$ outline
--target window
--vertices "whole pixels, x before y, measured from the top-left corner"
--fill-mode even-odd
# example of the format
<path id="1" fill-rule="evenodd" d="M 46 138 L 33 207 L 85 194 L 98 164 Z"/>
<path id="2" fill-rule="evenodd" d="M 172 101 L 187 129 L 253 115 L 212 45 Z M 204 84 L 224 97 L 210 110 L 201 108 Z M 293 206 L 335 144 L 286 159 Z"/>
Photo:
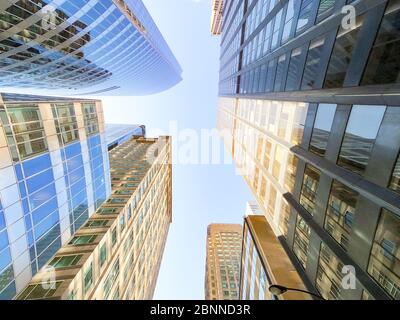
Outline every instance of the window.
<path id="1" fill-rule="evenodd" d="M 386 106 L 380 106 L 354 105 L 347 126 L 339 156 L 338 165 L 343 167 L 358 174 L 363 175 L 367 167 L 374 144 L 386 110 Z"/>
<path id="2" fill-rule="evenodd" d="M 300 204 L 313 216 L 315 205 L 316 195 L 319 183 L 320 176 L 321 172 L 317 169 L 311 165 L 307 164 L 305 170 L 302 189 L 300 199 Z"/>
<path id="3" fill-rule="evenodd" d="M 47 283 L 47 286 L 43 286 L 42 284 L 29 285 L 18 297 L 18 299 L 23 300 L 31 300 L 48 298 L 53 296 L 62 283 L 62 281 L 57 281 L 59 282 L 55 282 Z"/>
<path id="4" fill-rule="evenodd" d="M 304 59 L 302 59 L 301 60 L 302 54 L 302 48 L 297 48 L 292 51 L 290 61 L 286 85 L 286 91 L 291 91 L 298 90 L 299 88 L 299 83 L 301 75 L 303 68 Z"/>
<path id="5" fill-rule="evenodd" d="M 112 246 L 114 246 L 116 244 L 117 240 L 117 228 L 115 227 L 112 231 Z"/>
<path id="6" fill-rule="evenodd" d="M 318 108 L 310 145 L 310 151 L 324 158 L 326 152 L 329 138 L 337 106 L 333 104 L 319 104 Z"/>
<path id="7" fill-rule="evenodd" d="M 315 81 L 318 77 L 321 72 L 321 57 L 323 57 L 323 53 L 325 46 L 325 37 L 321 37 L 311 42 L 309 48 L 302 81 L 301 88 L 302 90 L 317 89 L 315 85 Z"/>
<path id="8" fill-rule="evenodd" d="M 400 252 L 398 244 L 400 243 L 400 218 L 395 214 L 383 208 L 382 210 L 371 252 L 369 264 L 368 268 L 368 272 L 385 291 L 396 300 L 400 299 L 400 271 L 398 267 L 400 262 Z"/>
<path id="9" fill-rule="evenodd" d="M 101 246 L 100 251 L 100 267 L 102 267 L 106 261 L 107 259 L 107 244 L 105 243 Z"/>
<path id="10" fill-rule="evenodd" d="M 108 220 L 93 220 L 88 222 L 87 222 L 85 226 L 83 227 L 88 228 L 100 228 L 106 226 L 108 224 Z"/>
<path id="11" fill-rule="evenodd" d="M 274 87 L 274 91 L 278 92 L 281 91 L 282 91 L 282 82 L 284 85 L 284 81 L 286 78 L 285 68 L 286 62 L 286 54 L 279 57 L 278 62 L 276 75 Z"/>
<path id="12" fill-rule="evenodd" d="M 328 12 L 332 11 L 333 8 L 335 4 L 335 0 L 321 0 L 318 11 L 318 18 L 321 18 L 321 16 L 326 16 Z"/>
<path id="13" fill-rule="evenodd" d="M 120 232 L 122 232 L 124 230 L 125 226 L 125 215 L 123 214 L 122 213 L 119 219 L 120 228 Z"/>
<path id="14" fill-rule="evenodd" d="M 52 104 L 52 110 L 53 116 L 55 120 L 55 124 L 59 142 L 61 146 L 70 143 L 74 141 L 79 140 L 78 126 L 73 103 L 67 104 Z"/>
<path id="15" fill-rule="evenodd" d="M 304 31 L 306 26 L 308 25 L 311 19 L 311 11 L 313 3 L 313 0 L 302 0 L 297 27 L 296 30 L 296 34 L 298 34 Z"/>
<path id="16" fill-rule="evenodd" d="M 330 300 L 338 300 L 342 299 L 341 292 L 340 293 L 341 283 L 344 275 L 342 271 L 344 265 L 323 242 L 321 245 L 320 254 L 317 272 L 316 283 L 316 287 L 320 293 L 325 299 Z"/>
<path id="17" fill-rule="evenodd" d="M 400 59 L 398 59 L 398 54 L 400 51 L 400 26 L 399 22 L 400 8 L 400 0 L 391 0 L 388 5 L 385 15 L 382 22 L 369 59 L 362 81 L 362 85 L 387 84 L 400 82 Z"/>
<path id="18" fill-rule="evenodd" d="M 348 245 L 349 238 L 352 227 L 356 206 L 359 194 L 336 180 L 332 184 L 332 186 L 328 204 L 325 223 L 325 228 L 336 241 L 346 250 Z"/>
<path id="19" fill-rule="evenodd" d="M 68 256 L 57 257 L 55 258 L 48 264 L 51 266 L 57 269 L 62 268 L 64 268 L 77 265 L 82 257 L 84 255 L 70 255 Z"/>
<path id="20" fill-rule="evenodd" d="M 93 270 L 92 263 L 90 263 L 89 267 L 85 270 L 84 275 L 84 284 L 85 294 L 92 285 L 93 283 L 93 277 L 92 279 L 93 274 Z"/>
<path id="21" fill-rule="evenodd" d="M 293 251 L 296 256 L 304 269 L 306 269 L 309 247 L 309 241 L 311 232 L 309 227 L 302 217 L 298 214 L 297 220 L 293 246 Z"/>
<path id="22" fill-rule="evenodd" d="M 71 240 L 70 244 L 73 245 L 77 245 L 75 246 L 90 244 L 94 242 L 96 240 L 97 236 L 95 235 L 86 235 L 82 236 L 76 236 Z"/>
<path id="23" fill-rule="evenodd" d="M 295 9 L 295 0 L 289 0 L 287 7 L 286 18 L 285 16 L 285 21 L 282 38 L 282 43 L 286 42 L 290 37 L 291 36 L 291 32 L 294 19 Z"/>
<path id="24" fill-rule="evenodd" d="M 354 49 L 358 39 L 358 35 L 362 25 L 363 21 L 362 17 L 357 17 L 357 27 L 353 29 L 346 30 L 341 27 L 339 31 L 330 61 L 325 81 L 324 88 L 338 88 L 343 86 L 346 77 L 347 71 L 350 65 L 352 58 Z"/>

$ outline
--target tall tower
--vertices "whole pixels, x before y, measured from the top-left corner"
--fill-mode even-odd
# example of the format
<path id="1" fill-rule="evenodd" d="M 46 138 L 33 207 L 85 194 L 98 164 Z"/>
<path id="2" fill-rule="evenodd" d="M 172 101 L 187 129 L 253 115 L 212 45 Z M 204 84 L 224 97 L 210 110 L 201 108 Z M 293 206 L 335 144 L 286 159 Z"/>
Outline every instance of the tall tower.
<path id="1" fill-rule="evenodd" d="M 218 125 L 227 147 L 244 176 L 273 231 L 287 250 L 306 287 L 328 299 L 400 299 L 399 245 L 400 241 L 400 157 L 400 60 L 398 56 L 400 45 L 400 0 L 369 1 L 363 0 L 352 1 L 350 7 L 343 7 L 350 1 L 298 0 L 224 0 L 221 34 L 220 95 Z M 342 283 L 348 276 L 355 277 L 355 286 L 348 287 Z"/>
<path id="2" fill-rule="evenodd" d="M 8 94 L 0 94 L 0 236 L 1 240 L 0 259 L 0 299 L 9 299 L 25 287 L 32 277 L 72 236 L 107 198 L 111 192 L 110 169 L 104 130 L 104 120 L 101 102 L 97 100 L 74 99 Z"/>
<path id="3" fill-rule="evenodd" d="M 15 92 L 19 87 L 24 93 L 28 87 L 30 93 L 58 95 L 84 95 L 107 94 L 143 95 L 161 92 L 181 82 L 182 69 L 141 0 L 105 0 L 97 1 L 83 0 L 78 3 L 74 0 L 22 0 L 20 1 L 1 1 L 0 8 L 0 69 L 0 89 Z"/>
<path id="4" fill-rule="evenodd" d="M 242 226 L 234 224 L 212 224 L 208 226 L 207 235 L 207 250 L 206 265 L 205 288 L 205 296 L 206 300 L 238 300 L 239 296 L 240 259 L 242 240 Z"/>
<path id="5" fill-rule="evenodd" d="M 95 299 L 99 300 L 116 299 L 152 299 L 169 228 L 172 218 L 172 179 L 171 144 L 170 137 L 161 137 L 157 139 L 134 138 L 116 147 L 110 151 L 112 194 L 97 210 L 68 243 L 64 245 L 35 277 L 17 298 L 25 300 L 40 299 Z"/>

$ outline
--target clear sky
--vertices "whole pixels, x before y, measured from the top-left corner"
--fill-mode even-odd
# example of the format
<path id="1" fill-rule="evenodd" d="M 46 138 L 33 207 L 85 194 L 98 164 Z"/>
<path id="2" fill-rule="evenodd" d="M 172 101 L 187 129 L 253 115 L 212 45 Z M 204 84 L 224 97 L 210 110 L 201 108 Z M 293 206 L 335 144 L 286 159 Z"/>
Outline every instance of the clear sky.
<path id="1" fill-rule="evenodd" d="M 194 129 L 199 133 L 201 129 L 212 129 L 216 127 L 219 59 L 219 37 L 210 36 L 211 0 L 143 0 L 146 6 L 183 68 L 183 82 L 174 88 L 161 94 L 144 97 L 107 97 L 103 99 L 106 123 L 133 123 L 146 124 L 149 137 L 161 130 L 168 134 L 171 121 L 176 122 L 180 131 L 187 128 Z M 252 196 L 242 177 L 238 176 L 233 165 L 190 165 L 176 164 L 173 170 L 173 222 L 171 226 L 154 299 L 204 299 L 204 281 L 207 225 L 211 223 L 242 223 L 247 200 L 252 200 Z M 180 141 L 174 136 L 174 146 L 184 145 L 185 141 Z"/>

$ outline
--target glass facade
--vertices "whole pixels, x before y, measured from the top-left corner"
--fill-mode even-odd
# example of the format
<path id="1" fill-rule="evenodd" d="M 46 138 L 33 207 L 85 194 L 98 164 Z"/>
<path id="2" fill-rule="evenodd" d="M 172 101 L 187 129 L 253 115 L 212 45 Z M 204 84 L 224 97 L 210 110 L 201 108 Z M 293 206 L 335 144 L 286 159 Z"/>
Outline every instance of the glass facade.
<path id="1" fill-rule="evenodd" d="M 399 75 L 398 46 L 399 41 L 400 0 L 390 0 L 379 3 L 366 1 L 296 0 L 277 1 L 271 0 L 226 0 L 222 12 L 218 127 L 226 145 L 273 231 L 294 253 L 297 271 L 309 280 L 309 290 L 321 293 L 326 299 L 398 299 L 398 277 L 397 262 L 388 258 L 396 255 L 397 239 L 387 235 L 382 240 L 383 227 L 390 231 L 399 215 L 400 147 L 398 119 L 400 115 Z M 357 267 L 357 290 L 342 289 L 342 261 Z M 357 16 L 355 26 L 345 27 L 340 18 L 342 5 L 353 4 Z M 256 288 L 253 293 L 241 292 L 246 298 L 255 297 Z M 250 264 L 245 270 L 251 278 L 252 270 Z M 252 251 L 244 253 L 252 261 Z"/>
<path id="2" fill-rule="evenodd" d="M 109 0 L 95 1 L 83 0 L 51 1 L 39 0 L 35 1 L 19 1 L 5 2 L 0 8 L 0 86 L 5 87 L 34 88 L 46 92 L 59 93 L 68 89 L 73 94 L 92 93 L 114 93 L 147 94 L 163 91 L 181 81 L 181 68 L 142 2 L 135 0 L 115 1 Z M 23 30 L 14 28 L 23 24 Z"/>
<path id="3" fill-rule="evenodd" d="M 23 288 L 33 275 L 51 259 L 57 251 L 83 224 L 95 210 L 96 200 L 98 204 L 105 200 L 110 191 L 110 182 L 107 150 L 104 139 L 104 129 L 99 130 L 89 138 L 85 135 L 85 127 L 82 117 L 81 104 L 86 103 L 80 100 L 69 100 L 41 97 L 3 94 L 0 109 L 1 118 L 0 135 L 6 143 L 1 146 L 2 165 L 0 169 L 1 179 L 0 193 L 8 236 L 4 230 L 4 245 L 7 239 L 7 248 L 1 256 L 1 264 L 9 266 L 9 280 L 0 291 L 10 286 L 4 294 L 11 298 L 10 293 L 14 294 Z M 98 128 L 104 128 L 102 109 L 99 102 L 91 102 L 94 106 Z M 91 139 L 97 139 L 96 150 L 92 144 Z M 7 252 L 11 253 L 13 258 L 10 262 Z"/>

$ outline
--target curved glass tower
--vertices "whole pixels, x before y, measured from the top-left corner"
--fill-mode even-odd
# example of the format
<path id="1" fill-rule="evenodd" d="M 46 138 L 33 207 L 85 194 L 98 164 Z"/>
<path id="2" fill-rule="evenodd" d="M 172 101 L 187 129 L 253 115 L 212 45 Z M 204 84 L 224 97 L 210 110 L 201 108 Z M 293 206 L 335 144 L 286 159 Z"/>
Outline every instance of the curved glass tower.
<path id="1" fill-rule="evenodd" d="M 38 90 L 42 93 L 80 95 L 91 94 L 115 94 L 144 95 L 164 91 L 180 82 L 182 70 L 174 56 L 141 0 L 9 0 L 0 2 L 0 88 L 29 88 L 31 92 Z"/>

